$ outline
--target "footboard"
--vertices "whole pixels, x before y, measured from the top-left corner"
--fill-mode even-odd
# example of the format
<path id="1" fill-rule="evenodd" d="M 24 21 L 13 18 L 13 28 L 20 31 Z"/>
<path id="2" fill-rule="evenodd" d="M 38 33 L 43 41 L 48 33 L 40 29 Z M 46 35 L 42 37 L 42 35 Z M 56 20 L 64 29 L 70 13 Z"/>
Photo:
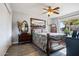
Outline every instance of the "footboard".
<path id="1" fill-rule="evenodd" d="M 45 34 L 39 33 L 41 34 L 37 33 L 33 33 L 32 36 L 33 34 L 32 39 L 33 37 L 33 43 L 37 46 L 42 50 L 45 52 L 46 52 L 47 46 L 47 35 Z"/>

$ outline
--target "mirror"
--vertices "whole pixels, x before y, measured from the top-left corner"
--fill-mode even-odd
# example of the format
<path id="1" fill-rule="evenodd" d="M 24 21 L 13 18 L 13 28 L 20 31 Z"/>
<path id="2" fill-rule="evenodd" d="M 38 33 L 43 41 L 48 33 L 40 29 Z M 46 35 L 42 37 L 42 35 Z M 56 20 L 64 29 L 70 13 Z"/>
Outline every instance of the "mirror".
<path id="1" fill-rule="evenodd" d="M 17 25 L 18 25 L 19 32 L 23 33 L 24 32 L 28 32 L 28 25 L 27 21 L 23 20 L 25 21 L 17 21 Z"/>

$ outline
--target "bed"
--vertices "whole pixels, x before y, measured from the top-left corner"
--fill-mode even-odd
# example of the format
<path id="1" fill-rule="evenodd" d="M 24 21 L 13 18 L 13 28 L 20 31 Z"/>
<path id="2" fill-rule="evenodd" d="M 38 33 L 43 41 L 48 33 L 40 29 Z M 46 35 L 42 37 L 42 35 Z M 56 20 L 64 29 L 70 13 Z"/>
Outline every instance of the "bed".
<path id="1" fill-rule="evenodd" d="M 47 44 L 47 37 L 46 33 L 41 34 L 43 33 L 34 33 L 32 34 L 33 36 L 32 35 L 33 39 L 32 42 L 39 47 L 42 51 L 46 52 Z"/>
<path id="2" fill-rule="evenodd" d="M 65 46 L 61 44 L 58 43 L 63 39 L 64 35 L 63 33 L 48 33 L 45 28 L 45 25 L 46 25 L 44 20 L 34 19 L 34 18 L 31 18 L 31 33 L 32 33 L 32 43 L 37 46 L 37 47 L 48 55 L 50 54 L 51 51 L 59 50 L 59 49 L 63 48 Z M 41 23 L 39 23 L 39 21 L 41 21 Z M 35 22 L 37 23 L 35 24 Z M 38 25 L 35 25 L 38 24 Z M 36 21 L 35 20 L 36 20 Z M 37 20 L 38 20 L 38 21 Z M 37 22 L 38 22 L 38 23 Z M 42 22 L 43 22 L 43 23 Z M 42 23 L 42 24 L 41 23 Z M 41 25 L 40 25 L 41 24 Z"/>

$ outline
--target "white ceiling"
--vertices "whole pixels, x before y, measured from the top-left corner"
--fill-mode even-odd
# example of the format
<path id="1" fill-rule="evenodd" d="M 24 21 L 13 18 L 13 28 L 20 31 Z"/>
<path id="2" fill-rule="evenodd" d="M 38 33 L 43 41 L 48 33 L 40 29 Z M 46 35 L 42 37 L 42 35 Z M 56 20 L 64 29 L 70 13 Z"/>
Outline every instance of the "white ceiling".
<path id="1" fill-rule="evenodd" d="M 39 12 L 43 12 L 41 11 L 44 6 L 43 4 L 35 3 L 13 3 L 15 4 L 10 4 L 13 11 L 16 11 L 25 13 L 29 13 L 29 14 L 33 12 L 35 12 L 36 14 L 37 10 L 39 14 Z"/>
<path id="2" fill-rule="evenodd" d="M 33 14 L 42 15 L 42 13 L 45 11 L 41 8 L 44 8 L 48 6 L 56 7 L 60 7 L 59 12 L 60 14 L 59 15 L 53 14 L 51 17 L 53 18 L 67 14 L 71 13 L 72 12 L 78 11 L 79 9 L 79 3 L 10 3 L 10 5 L 12 9 L 12 11 L 17 11 L 22 13 L 31 14 L 29 15 Z M 44 14 L 44 15 L 48 16 L 45 14 Z"/>

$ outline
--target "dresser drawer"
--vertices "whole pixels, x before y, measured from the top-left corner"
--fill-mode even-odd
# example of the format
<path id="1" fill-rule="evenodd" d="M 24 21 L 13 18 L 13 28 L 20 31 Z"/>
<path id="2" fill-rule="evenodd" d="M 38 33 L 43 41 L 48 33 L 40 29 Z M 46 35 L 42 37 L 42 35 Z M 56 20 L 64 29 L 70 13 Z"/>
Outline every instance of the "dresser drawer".
<path id="1" fill-rule="evenodd" d="M 23 33 L 19 35 L 19 40 L 17 41 L 22 42 L 31 42 L 32 38 L 31 40 L 31 34 L 25 33 Z"/>

